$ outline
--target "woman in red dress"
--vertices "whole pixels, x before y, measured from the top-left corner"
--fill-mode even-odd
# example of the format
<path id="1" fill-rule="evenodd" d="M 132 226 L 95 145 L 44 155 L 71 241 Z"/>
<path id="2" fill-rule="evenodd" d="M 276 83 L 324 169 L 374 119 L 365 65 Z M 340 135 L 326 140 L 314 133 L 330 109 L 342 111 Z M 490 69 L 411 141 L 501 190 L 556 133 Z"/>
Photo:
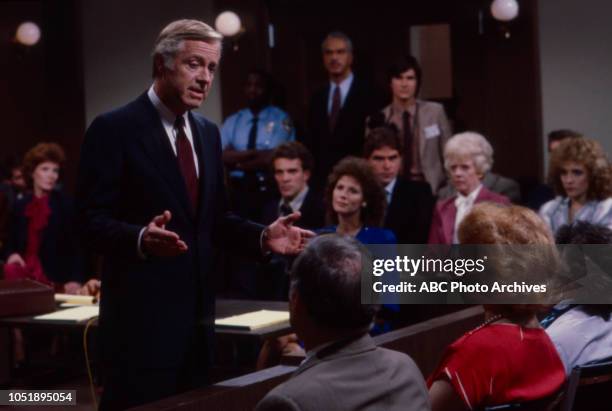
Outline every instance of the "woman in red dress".
<path id="1" fill-rule="evenodd" d="M 76 233 L 75 215 L 72 201 L 57 188 L 61 165 L 65 159 L 64 150 L 56 143 L 40 143 L 26 153 L 23 164 L 24 176 L 28 185 L 28 193 L 16 202 L 12 218 L 6 252 L 7 257 L 4 269 L 5 280 L 30 279 L 54 287 L 56 292 L 76 294 L 88 294 L 88 288 L 83 286 L 86 275 L 84 260 Z M 14 335 L 15 358 L 18 363 L 24 359 L 22 335 L 16 329 Z"/>
<path id="2" fill-rule="evenodd" d="M 484 305 L 485 323 L 464 335 L 448 347 L 440 364 L 428 380 L 428 384 L 433 411 L 470 410 L 509 403 L 542 400 L 555 397 L 565 381 L 564 367 L 551 340 L 535 315 L 546 306 L 535 304 Z M 520 277 L 523 270 L 526 275 L 537 276 L 541 267 L 557 267 L 559 262 L 551 232 L 537 214 L 527 208 L 516 206 L 502 206 L 490 203 L 476 204 L 459 227 L 460 244 L 527 244 L 538 248 L 538 252 L 528 254 L 522 253 L 522 261 L 500 260 L 509 256 L 498 257 L 497 261 L 505 271 L 499 274 L 513 278 Z M 519 266 L 526 269 L 514 271 Z"/>

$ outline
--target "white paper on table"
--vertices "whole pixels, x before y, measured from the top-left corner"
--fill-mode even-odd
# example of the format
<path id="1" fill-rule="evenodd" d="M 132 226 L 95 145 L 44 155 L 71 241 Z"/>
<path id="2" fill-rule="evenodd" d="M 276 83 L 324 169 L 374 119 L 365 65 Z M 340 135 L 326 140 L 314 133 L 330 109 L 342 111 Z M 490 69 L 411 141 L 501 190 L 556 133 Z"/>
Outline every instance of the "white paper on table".
<path id="1" fill-rule="evenodd" d="M 71 308 L 63 310 L 59 310 L 52 313 L 40 315 L 33 317 L 34 320 L 49 321 L 71 321 L 78 322 L 88 320 L 95 317 L 99 316 L 99 306 L 79 306 L 77 307 Z"/>

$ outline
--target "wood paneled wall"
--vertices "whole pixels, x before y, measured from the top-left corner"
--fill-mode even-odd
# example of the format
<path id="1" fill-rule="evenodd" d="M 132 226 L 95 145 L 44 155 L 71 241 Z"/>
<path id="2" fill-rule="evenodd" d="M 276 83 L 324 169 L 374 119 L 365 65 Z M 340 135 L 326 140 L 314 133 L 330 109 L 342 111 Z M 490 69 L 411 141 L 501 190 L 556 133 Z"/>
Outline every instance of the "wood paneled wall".
<path id="1" fill-rule="evenodd" d="M 355 72 L 375 80 L 386 90 L 386 68 L 394 57 L 410 49 L 410 25 L 449 23 L 451 30 L 454 97 L 444 102 L 456 126 L 455 131 L 474 130 L 483 133 L 496 149 L 494 171 L 518 179 L 539 178 L 541 167 L 541 100 L 540 93 L 537 1 L 520 0 L 520 16 L 509 24 L 510 38 L 503 37 L 500 23 L 494 21 L 489 13 L 490 1 L 483 0 L 381 1 L 366 4 L 347 1 L 294 0 L 251 0 L 240 3 L 234 0 L 217 0 L 218 10 L 233 9 L 249 24 L 245 24 L 247 32 L 239 41 L 239 50 L 225 55 L 222 81 L 224 117 L 243 106 L 242 81 L 246 67 L 257 65 L 269 69 L 284 89 L 286 108 L 299 126 L 304 126 L 309 97 L 314 90 L 326 81 L 320 53 L 320 44 L 326 33 L 335 29 L 344 31 L 353 39 L 355 50 Z M 274 24 L 276 39 L 275 49 L 267 48 L 267 25 Z"/>
<path id="2" fill-rule="evenodd" d="M 63 171 L 64 183 L 70 190 L 74 183 L 80 145 L 84 131 L 84 117 L 79 23 L 76 0 L 58 1 L 12 1 L 0 2 L 0 96 L 0 116 L 2 127 L 0 139 L 0 159 L 12 154 L 22 155 L 31 147 L 40 141 L 56 141 L 65 148 L 68 160 Z M 42 33 L 40 42 L 35 46 L 28 48 L 16 44 L 13 40 L 18 25 L 24 21 L 32 21 L 38 24 Z"/>

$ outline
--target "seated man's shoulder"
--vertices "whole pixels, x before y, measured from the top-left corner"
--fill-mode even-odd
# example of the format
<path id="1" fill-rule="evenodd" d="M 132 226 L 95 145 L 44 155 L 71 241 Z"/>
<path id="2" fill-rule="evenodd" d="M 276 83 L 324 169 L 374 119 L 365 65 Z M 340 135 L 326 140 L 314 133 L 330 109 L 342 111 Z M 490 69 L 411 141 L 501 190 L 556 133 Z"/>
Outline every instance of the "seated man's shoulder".
<path id="1" fill-rule="evenodd" d="M 312 370 L 318 368 L 313 366 L 313 369 L 304 371 L 271 390 L 260 402 L 256 407 L 256 411 L 289 410 L 296 410 L 305 411 L 310 410 L 317 411 L 324 408 L 324 404 L 320 402 L 323 398 L 333 398 L 334 394 L 329 383 L 332 382 L 324 378 L 317 377 L 317 373 Z"/>
<path id="2" fill-rule="evenodd" d="M 386 366 L 386 367 L 400 369 L 406 372 L 415 372 L 415 375 L 421 375 L 417 365 L 411 357 L 404 353 L 397 351 L 379 347 L 375 351 L 375 355 L 380 358 L 380 362 Z"/>

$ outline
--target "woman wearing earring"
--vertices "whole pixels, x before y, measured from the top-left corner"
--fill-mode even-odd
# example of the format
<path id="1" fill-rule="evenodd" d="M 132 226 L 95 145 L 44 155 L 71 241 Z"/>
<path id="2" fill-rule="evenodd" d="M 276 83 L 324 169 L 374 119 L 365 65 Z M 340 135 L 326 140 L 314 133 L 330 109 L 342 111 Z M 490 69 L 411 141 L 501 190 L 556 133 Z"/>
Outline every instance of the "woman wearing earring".
<path id="1" fill-rule="evenodd" d="M 612 230 L 612 167 L 602 147 L 597 141 L 587 138 L 570 138 L 562 141 L 558 147 L 552 152 L 549 169 L 549 179 L 553 186 L 558 197 L 544 204 L 540 210 L 540 215 L 555 234 L 562 225 L 571 224 L 577 221 L 581 221 L 604 226 Z"/>
<path id="2" fill-rule="evenodd" d="M 428 379 L 429 392 L 433 411 L 462 411 L 518 402 L 541 401 L 545 403 L 553 402 L 565 381 L 565 370 L 553 343 L 539 322 L 536 314 L 545 310 L 548 306 L 540 304 L 495 304 L 485 305 L 485 322 L 475 329 L 466 333 L 447 348 L 438 367 Z M 460 244 L 487 245 L 527 245 L 539 251 L 514 255 L 511 247 L 498 247 L 503 253 L 490 255 L 488 265 L 497 269 L 488 273 L 508 281 L 519 280 L 524 276 L 532 281 L 546 281 L 548 274 L 556 273 L 561 264 L 551 233 L 535 212 L 521 206 L 505 206 L 489 203 L 476 204 L 458 228 Z M 499 296 L 490 296 L 490 300 L 499 302 Z"/>
<path id="3" fill-rule="evenodd" d="M 380 228 L 383 220 L 386 204 L 385 194 L 372 171 L 366 160 L 354 157 L 347 157 L 337 163 L 329 177 L 325 193 L 326 217 L 329 226 L 319 230 L 320 233 L 331 232 L 354 237 L 364 244 L 396 244 L 396 238 L 392 231 Z"/>

